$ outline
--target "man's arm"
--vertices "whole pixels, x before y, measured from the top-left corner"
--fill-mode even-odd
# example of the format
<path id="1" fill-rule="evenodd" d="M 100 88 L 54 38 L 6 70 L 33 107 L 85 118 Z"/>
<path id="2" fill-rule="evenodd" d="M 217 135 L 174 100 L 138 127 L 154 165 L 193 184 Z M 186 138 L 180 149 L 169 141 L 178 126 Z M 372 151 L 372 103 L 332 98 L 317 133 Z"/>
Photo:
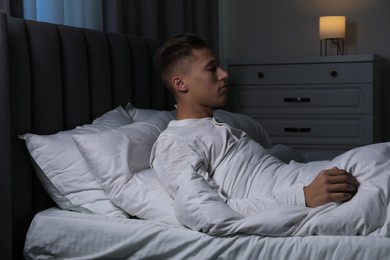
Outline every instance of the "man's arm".
<path id="1" fill-rule="evenodd" d="M 331 202 L 342 202 L 350 200 L 355 194 L 358 188 L 359 184 L 355 177 L 351 174 L 334 166 L 333 168 L 321 171 L 318 175 L 313 181 L 313 182 L 304 188 L 304 193 L 307 207 L 311 207 L 313 208 Z"/>

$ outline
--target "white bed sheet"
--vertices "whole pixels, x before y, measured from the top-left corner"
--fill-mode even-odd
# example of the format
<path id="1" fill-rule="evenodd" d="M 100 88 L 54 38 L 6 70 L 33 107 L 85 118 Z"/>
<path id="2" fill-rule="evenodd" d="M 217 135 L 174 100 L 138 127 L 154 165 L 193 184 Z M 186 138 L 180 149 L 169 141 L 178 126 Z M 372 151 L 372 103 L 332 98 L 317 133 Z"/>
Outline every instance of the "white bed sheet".
<path id="1" fill-rule="evenodd" d="M 54 207 L 37 214 L 34 219 L 27 234 L 24 252 L 26 259 L 178 259 L 345 259 L 387 259 L 390 255 L 390 238 L 354 236 L 318 236 L 278 238 L 243 235 L 237 235 L 226 237 L 214 237 L 178 226 L 152 221 L 133 219 L 126 219 L 65 211 Z"/>

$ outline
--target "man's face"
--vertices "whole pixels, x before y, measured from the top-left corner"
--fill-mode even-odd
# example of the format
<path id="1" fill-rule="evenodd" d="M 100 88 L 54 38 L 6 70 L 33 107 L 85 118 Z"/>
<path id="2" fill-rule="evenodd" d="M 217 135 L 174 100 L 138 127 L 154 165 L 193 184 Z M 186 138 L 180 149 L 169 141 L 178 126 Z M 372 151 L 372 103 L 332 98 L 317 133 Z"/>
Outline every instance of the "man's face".
<path id="1" fill-rule="evenodd" d="M 210 49 L 201 49 L 199 50 L 193 50 L 193 54 L 195 57 L 190 65 L 189 70 L 183 78 L 188 87 L 188 93 L 192 102 L 196 104 L 210 108 L 214 108 L 222 106 L 226 104 L 228 99 L 228 89 L 226 83 L 228 76 L 227 72 L 219 67 L 219 60 L 218 62 Z"/>

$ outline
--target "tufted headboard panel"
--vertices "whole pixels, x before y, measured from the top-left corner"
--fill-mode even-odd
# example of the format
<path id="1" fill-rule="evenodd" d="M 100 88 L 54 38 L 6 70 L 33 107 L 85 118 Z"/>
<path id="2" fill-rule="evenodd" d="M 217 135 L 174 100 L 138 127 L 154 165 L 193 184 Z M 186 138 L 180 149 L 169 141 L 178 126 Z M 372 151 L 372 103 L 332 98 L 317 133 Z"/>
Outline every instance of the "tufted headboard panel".
<path id="1" fill-rule="evenodd" d="M 35 177 L 24 142 L 18 139 L 17 135 L 29 132 L 40 134 L 50 134 L 90 122 L 95 118 L 120 105 L 124 106 L 130 101 L 138 108 L 173 109 L 174 100 L 162 85 L 153 65 L 152 58 L 155 51 L 160 45 L 161 41 L 131 36 L 51 24 L 8 17 L 4 13 L 0 13 L 0 195 L 1 205 L 6 209 L 0 218 L 1 259 L 17 259 L 22 257 L 22 250 L 27 229 L 35 213 L 54 204 L 42 189 Z"/>

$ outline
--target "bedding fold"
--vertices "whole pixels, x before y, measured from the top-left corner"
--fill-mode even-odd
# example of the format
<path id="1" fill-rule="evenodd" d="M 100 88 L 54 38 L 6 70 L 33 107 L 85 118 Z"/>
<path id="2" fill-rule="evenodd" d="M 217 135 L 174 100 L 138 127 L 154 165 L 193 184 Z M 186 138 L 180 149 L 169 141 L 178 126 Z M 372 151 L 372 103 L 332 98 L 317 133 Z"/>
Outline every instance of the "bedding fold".
<path id="1" fill-rule="evenodd" d="M 390 143 L 380 143 L 351 150 L 329 161 L 325 161 L 302 164 L 293 162 L 278 168 L 280 176 L 290 176 L 278 180 L 277 186 L 281 186 L 284 181 L 286 187 L 297 181 L 307 184 L 311 182 L 315 175 L 325 168 L 337 167 L 349 171 L 356 177 L 360 184 L 358 191 L 352 199 L 344 203 L 331 203 L 315 208 L 309 208 L 297 205 L 276 205 L 265 210 L 259 207 L 249 213 L 239 210 L 239 201 L 234 207 L 232 203 L 225 203 L 216 190 L 212 188 L 198 172 L 194 170 L 191 175 L 185 178 L 181 176 L 180 183 L 175 201 L 175 210 L 177 219 L 189 228 L 217 236 L 224 236 L 241 233 L 268 236 L 299 236 L 322 235 L 350 235 L 377 236 L 386 237 L 390 236 L 389 200 L 390 176 Z M 216 178 L 216 184 L 221 186 L 222 190 L 228 194 L 232 194 L 231 190 L 226 190 L 226 185 L 229 181 Z M 263 165 L 265 173 L 275 170 L 271 165 Z M 231 168 L 238 170 L 240 166 L 227 165 L 224 169 Z M 225 179 L 232 176 L 225 174 Z M 238 189 L 247 187 L 234 187 Z M 248 208 L 247 204 L 244 208 Z"/>

